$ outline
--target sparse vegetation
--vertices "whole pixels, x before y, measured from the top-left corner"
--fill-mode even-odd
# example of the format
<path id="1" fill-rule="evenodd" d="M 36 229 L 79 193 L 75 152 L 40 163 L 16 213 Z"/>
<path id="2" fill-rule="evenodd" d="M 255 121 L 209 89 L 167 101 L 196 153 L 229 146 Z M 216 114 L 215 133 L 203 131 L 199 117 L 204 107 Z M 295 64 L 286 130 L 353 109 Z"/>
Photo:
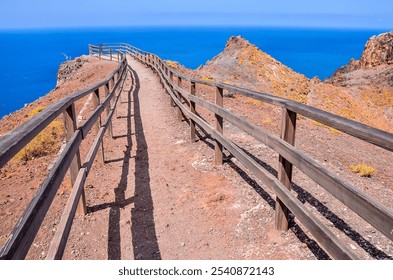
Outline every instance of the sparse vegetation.
<path id="1" fill-rule="evenodd" d="M 265 125 L 271 125 L 272 124 L 272 120 L 269 118 L 267 117 L 263 119 L 262 124 Z"/>
<path id="2" fill-rule="evenodd" d="M 175 62 L 174 61 L 166 60 L 165 62 L 167 66 L 168 66 L 174 69 L 178 69 L 178 64 Z"/>
<path id="3" fill-rule="evenodd" d="M 247 97 L 246 101 L 248 104 L 257 105 L 255 106 L 260 106 L 264 104 L 264 102 L 262 101 Z"/>
<path id="4" fill-rule="evenodd" d="M 334 135 L 338 135 L 341 134 L 341 131 L 337 130 L 338 129 L 333 128 L 321 123 L 314 120 L 311 121 L 311 122 L 313 125 L 323 127 L 329 129 L 330 133 Z"/>
<path id="5" fill-rule="evenodd" d="M 60 120 L 56 120 L 51 123 L 42 131 L 14 157 L 14 160 L 23 161 L 27 161 L 39 157 L 45 156 L 58 151 L 60 147 L 62 139 L 64 135 L 64 129 L 63 124 Z M 35 108 L 29 113 L 29 117 L 33 117 L 45 109 L 45 107 L 39 107 L 41 106 Z"/>
<path id="6" fill-rule="evenodd" d="M 364 164 L 360 164 L 356 165 L 352 165 L 351 164 L 350 169 L 353 173 L 357 173 L 359 176 L 364 177 L 370 177 L 374 175 L 375 174 L 375 170 L 374 167 Z"/>
<path id="7" fill-rule="evenodd" d="M 212 82 L 215 80 L 213 78 L 209 76 L 203 75 L 202 78 L 202 80 Z"/>

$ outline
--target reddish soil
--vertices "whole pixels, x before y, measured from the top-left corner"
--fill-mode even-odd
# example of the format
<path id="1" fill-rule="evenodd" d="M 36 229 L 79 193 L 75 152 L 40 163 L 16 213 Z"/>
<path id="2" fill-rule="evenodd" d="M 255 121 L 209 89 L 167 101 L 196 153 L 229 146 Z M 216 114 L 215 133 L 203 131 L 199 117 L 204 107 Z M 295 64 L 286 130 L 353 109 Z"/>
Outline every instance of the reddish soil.
<path id="1" fill-rule="evenodd" d="M 223 166 L 215 167 L 213 160 L 213 141 L 198 129 L 199 139 L 195 144 L 189 141 L 189 126 L 186 120 L 178 121 L 176 108 L 170 106 L 169 97 L 161 87 L 158 79 L 150 69 L 130 59 L 133 75 L 128 80 L 113 123 L 114 138 L 104 137 L 105 153 L 105 164 L 96 161 L 85 186 L 88 209 L 87 216 L 76 216 L 65 253 L 64 259 L 324 259 L 329 258 L 295 217 L 292 222 L 290 230 L 284 234 L 274 229 L 274 195 L 236 160 L 228 155 Z M 392 154 L 343 134 L 333 134 L 326 128 L 313 125 L 305 119 L 299 119 L 296 146 L 361 190 L 374 197 L 391 210 L 393 203 Z M 331 230 L 353 249 L 361 259 L 393 259 L 393 243 L 364 222 L 303 174 L 295 169 L 293 191 L 306 206 L 329 226 Z M 52 156 L 21 163 L 12 163 L 0 170 L 0 217 L 2 226 L 0 230 L 0 244 L 4 241 L 47 172 L 48 164 L 56 156 Z M 69 192 L 69 187 L 66 182 L 61 188 L 28 256 L 31 259 L 44 259 Z M 236 96 L 225 99 L 225 106 L 277 134 L 280 112 L 271 111 L 267 117 L 260 104 L 255 104 L 244 98 Z M 257 158 L 274 174 L 279 157 L 274 152 L 231 125 L 225 124 L 225 134 Z M 349 171 L 349 165 L 365 161 L 373 165 L 377 171 L 372 178 L 362 178 Z M 102 76 L 106 76 L 114 67 L 113 63 L 92 59 L 77 71 L 92 71 L 102 64 Z M 2 120 L 1 133 L 5 133 L 18 124 L 16 120 L 28 113 L 20 111 Z M 205 88 L 197 88 L 197 94 L 209 99 L 213 94 Z M 93 138 L 93 132 L 82 148 L 82 159 Z M 55 101 L 51 94 L 39 101 L 48 104 Z M 62 86 L 74 88 L 77 81 L 70 79 Z M 209 120 L 211 116 L 201 110 L 201 114 Z M 94 81 L 100 80 L 95 69 Z"/>
<path id="2" fill-rule="evenodd" d="M 1 223 L 0 232 L 0 244 L 3 244 L 42 182 L 48 174 L 59 153 L 55 153 L 33 159 L 28 161 L 13 159 L 6 165 L 0 169 L 0 219 Z M 82 89 L 99 81 L 110 75 L 117 65 L 116 63 L 97 59 L 90 57 L 82 57 L 85 62 L 82 67 L 70 74 L 66 84 L 60 81 L 54 90 L 36 101 L 13 113 L 0 119 L 0 136 L 4 135 L 16 127 L 30 118 L 30 113 L 38 108 L 45 108 L 69 94 Z M 57 222 L 64 206 L 70 189 L 70 180 L 67 176 L 59 191 L 44 223 L 42 229 L 29 254 L 28 258 L 38 259 L 46 256 L 40 254 L 49 247 L 50 240 L 54 233 L 53 228 Z M 76 110 L 80 113 L 79 122 L 83 120 L 84 116 L 89 112 L 89 108 L 83 108 L 84 104 L 93 105 L 86 102 L 88 98 L 84 98 L 76 103 Z M 58 146 L 59 150 L 62 143 L 62 139 L 58 139 L 59 143 Z M 62 120 L 61 116 L 57 119 Z M 87 149 L 83 148 L 82 152 Z"/>

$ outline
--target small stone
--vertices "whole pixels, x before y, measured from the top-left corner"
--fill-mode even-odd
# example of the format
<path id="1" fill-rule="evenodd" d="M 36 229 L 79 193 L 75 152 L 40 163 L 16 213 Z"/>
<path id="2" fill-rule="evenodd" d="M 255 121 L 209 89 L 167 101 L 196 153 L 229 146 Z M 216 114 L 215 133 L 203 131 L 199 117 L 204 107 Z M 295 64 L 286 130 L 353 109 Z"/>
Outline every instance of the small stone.
<path id="1" fill-rule="evenodd" d="M 183 241 L 181 244 L 181 247 L 184 247 L 185 245 L 185 243 Z"/>

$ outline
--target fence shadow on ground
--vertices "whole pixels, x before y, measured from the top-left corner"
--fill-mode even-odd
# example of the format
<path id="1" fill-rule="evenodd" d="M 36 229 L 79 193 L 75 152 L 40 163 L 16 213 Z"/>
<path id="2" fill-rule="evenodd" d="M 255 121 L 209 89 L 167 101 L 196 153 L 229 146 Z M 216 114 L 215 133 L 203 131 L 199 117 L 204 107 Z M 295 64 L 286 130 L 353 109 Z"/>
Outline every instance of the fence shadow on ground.
<path id="1" fill-rule="evenodd" d="M 157 260 L 161 259 L 161 255 L 158 244 L 155 228 L 153 212 L 154 208 L 151 194 L 149 168 L 149 159 L 147 151 L 147 145 L 143 129 L 138 95 L 140 88 L 140 84 L 138 76 L 134 69 L 129 69 L 132 79 L 131 88 L 123 93 L 126 97 L 127 101 L 123 101 L 122 104 L 127 104 L 127 115 L 119 118 L 127 120 L 125 135 L 114 136 L 115 139 L 120 138 L 127 138 L 126 149 L 122 158 L 105 160 L 106 163 L 115 162 L 122 162 L 122 172 L 117 186 L 114 190 L 115 196 L 115 201 L 89 207 L 88 212 L 94 212 L 109 208 L 108 237 L 108 260 L 119 260 L 122 258 L 121 237 L 121 230 L 120 223 L 121 219 L 120 210 L 130 204 L 135 204 L 130 213 L 131 219 L 131 229 L 134 259 L 147 260 Z M 135 159 L 135 192 L 133 197 L 126 198 L 126 191 L 129 186 L 128 178 L 130 167 L 130 160 Z M 131 155 L 132 146 L 137 145 L 136 155 Z M 136 143 L 132 143 L 132 135 L 136 135 Z M 134 119 L 134 125 L 131 124 Z"/>
<path id="2" fill-rule="evenodd" d="M 135 84 L 135 88 L 133 91 L 134 126 L 135 130 L 137 148 L 135 158 L 135 186 L 134 207 L 131 211 L 131 228 L 134 259 L 139 260 L 157 260 L 161 259 L 161 255 L 159 247 L 155 228 L 154 215 L 153 216 L 154 208 L 151 190 L 149 168 L 149 160 L 148 149 L 143 127 L 140 108 L 139 98 L 140 82 L 137 73 L 132 69 L 133 84 Z"/>
<path id="3" fill-rule="evenodd" d="M 303 203 L 308 203 L 313 207 L 328 220 L 339 230 L 356 243 L 374 259 L 392 259 L 390 256 L 377 248 L 367 240 L 359 233 L 343 220 L 335 214 L 325 205 L 307 191 L 295 183 L 292 183 L 292 189 L 298 194 L 298 199 Z M 272 209 L 275 209 L 275 199 L 267 192 L 263 188 L 258 182 L 249 176 L 247 172 L 231 160 L 233 156 L 229 154 L 225 159 L 225 163 L 229 165 L 239 176 L 261 196 Z M 316 241 L 309 237 L 295 221 L 292 213 L 290 216 L 290 229 L 302 243 L 306 244 L 309 249 L 317 259 L 324 260 L 330 258 L 326 252 L 320 247 Z M 214 139 L 200 127 L 198 126 L 197 132 L 198 141 L 202 141 L 214 151 Z M 277 177 L 277 171 L 270 165 L 243 149 L 243 150 L 259 164 L 273 175 Z"/>

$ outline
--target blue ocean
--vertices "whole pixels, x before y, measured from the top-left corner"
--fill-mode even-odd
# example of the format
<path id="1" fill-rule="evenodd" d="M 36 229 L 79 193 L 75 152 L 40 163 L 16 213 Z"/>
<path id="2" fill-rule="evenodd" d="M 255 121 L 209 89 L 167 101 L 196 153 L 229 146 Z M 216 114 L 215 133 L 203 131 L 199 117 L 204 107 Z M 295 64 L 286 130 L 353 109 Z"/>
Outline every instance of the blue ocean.
<path id="1" fill-rule="evenodd" d="M 389 30 L 339 30 L 317 29 L 267 28 L 190 28 L 159 27 L 161 28 L 126 27 L 121 28 L 65 29 L 9 30 L 0 30 L 0 63 L 1 67 L 0 76 L 0 118 L 18 109 L 44 95 L 54 88 L 56 83 L 56 75 L 59 65 L 69 57 L 73 58 L 88 53 L 88 44 L 106 42 L 126 42 L 140 48 L 154 53 L 165 59 L 174 60 L 190 68 L 194 69 L 203 64 L 222 51 L 229 37 L 235 35 L 241 35 L 262 50 L 296 71 L 305 75 L 310 78 L 317 76 L 321 79 L 327 78 L 339 67 L 344 65 L 352 58 L 359 59 L 368 38 Z"/>

